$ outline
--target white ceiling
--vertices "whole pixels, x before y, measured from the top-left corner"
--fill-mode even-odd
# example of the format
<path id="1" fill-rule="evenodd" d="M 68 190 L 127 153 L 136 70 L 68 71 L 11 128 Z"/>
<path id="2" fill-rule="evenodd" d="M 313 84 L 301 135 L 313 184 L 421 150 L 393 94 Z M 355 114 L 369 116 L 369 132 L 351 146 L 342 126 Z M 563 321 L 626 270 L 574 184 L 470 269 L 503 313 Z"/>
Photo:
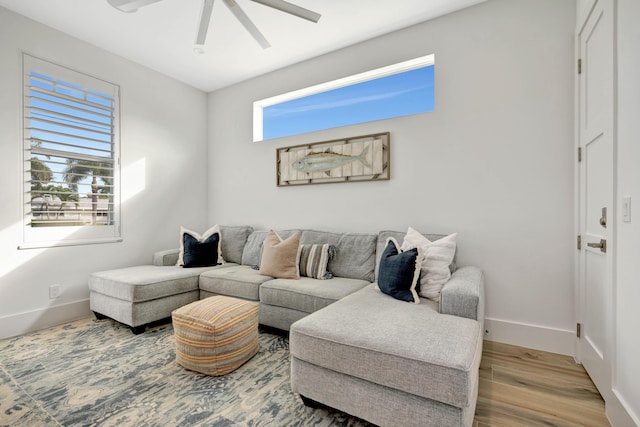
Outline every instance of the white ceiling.
<path id="1" fill-rule="evenodd" d="M 136 13 L 123 13 L 110 6 L 106 0 L 0 0 L 0 5 L 8 9 L 153 69 L 207 92 L 215 90 L 295 63 L 485 1 L 481 0 L 288 0 L 293 3 L 322 14 L 320 21 L 316 24 L 247 0 L 236 0 L 272 45 L 264 51 L 235 18 L 221 0 L 215 2 L 204 53 L 198 56 L 193 50 L 202 0 L 166 0 L 140 8 Z"/>

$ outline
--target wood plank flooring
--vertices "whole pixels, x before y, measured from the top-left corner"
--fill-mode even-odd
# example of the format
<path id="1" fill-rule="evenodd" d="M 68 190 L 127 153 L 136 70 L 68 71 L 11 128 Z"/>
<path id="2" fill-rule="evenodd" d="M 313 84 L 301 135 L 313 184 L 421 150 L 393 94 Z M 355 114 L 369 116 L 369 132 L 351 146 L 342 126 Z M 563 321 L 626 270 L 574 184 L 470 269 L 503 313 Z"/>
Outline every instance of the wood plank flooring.
<path id="1" fill-rule="evenodd" d="M 610 426 L 604 411 L 604 402 L 591 380 L 581 365 L 575 363 L 572 357 L 489 341 L 485 341 L 480 371 L 479 393 L 474 423 L 474 427 L 483 427 L 584 426 Z"/>

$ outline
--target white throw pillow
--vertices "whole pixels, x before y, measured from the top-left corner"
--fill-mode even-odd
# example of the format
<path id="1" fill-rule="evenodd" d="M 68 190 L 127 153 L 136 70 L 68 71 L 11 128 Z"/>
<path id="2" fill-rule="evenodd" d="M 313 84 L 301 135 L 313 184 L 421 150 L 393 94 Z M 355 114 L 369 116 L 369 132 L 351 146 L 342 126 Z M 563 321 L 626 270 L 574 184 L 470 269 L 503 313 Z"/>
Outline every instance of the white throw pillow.
<path id="1" fill-rule="evenodd" d="M 432 242 L 413 228 L 409 227 L 401 248 L 404 251 L 415 247 L 422 248 L 424 255 L 421 268 L 420 281 L 420 296 L 440 302 L 440 293 L 445 283 L 450 279 L 451 275 L 449 267 L 453 260 L 456 250 L 456 238 L 457 234 L 455 233 Z"/>
<path id="2" fill-rule="evenodd" d="M 205 231 L 202 236 L 198 233 L 181 226 L 180 231 L 180 248 L 178 257 L 177 266 L 183 266 L 184 262 L 183 256 L 184 254 L 184 240 L 183 235 L 188 234 L 196 239 L 201 242 L 206 240 L 212 235 L 216 233 L 220 234 L 220 241 L 218 245 L 218 255 L 217 260 L 218 264 L 224 264 L 225 260 L 223 259 L 222 254 L 221 248 L 222 244 L 221 234 L 219 225 L 217 224 Z"/>

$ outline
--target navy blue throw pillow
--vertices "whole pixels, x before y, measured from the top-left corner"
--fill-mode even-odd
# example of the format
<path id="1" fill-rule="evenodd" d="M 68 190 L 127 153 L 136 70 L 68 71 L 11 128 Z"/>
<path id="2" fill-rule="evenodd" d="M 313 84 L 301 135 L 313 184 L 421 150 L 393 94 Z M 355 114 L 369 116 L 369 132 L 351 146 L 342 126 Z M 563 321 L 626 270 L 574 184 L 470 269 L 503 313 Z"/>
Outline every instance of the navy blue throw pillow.
<path id="1" fill-rule="evenodd" d="M 218 257 L 218 248 L 220 237 L 219 233 L 215 233 L 202 242 L 185 232 L 183 235 L 184 250 L 183 259 L 183 267 L 187 268 L 194 267 L 198 267 L 213 266 L 217 265 Z"/>
<path id="2" fill-rule="evenodd" d="M 403 252 L 399 251 L 399 245 L 395 239 L 390 238 L 384 251 L 381 257 L 378 275 L 378 287 L 382 292 L 399 300 L 418 303 L 420 302 L 418 295 L 415 288 L 419 277 L 420 268 L 422 261 L 422 254 L 418 248 L 409 249 Z"/>

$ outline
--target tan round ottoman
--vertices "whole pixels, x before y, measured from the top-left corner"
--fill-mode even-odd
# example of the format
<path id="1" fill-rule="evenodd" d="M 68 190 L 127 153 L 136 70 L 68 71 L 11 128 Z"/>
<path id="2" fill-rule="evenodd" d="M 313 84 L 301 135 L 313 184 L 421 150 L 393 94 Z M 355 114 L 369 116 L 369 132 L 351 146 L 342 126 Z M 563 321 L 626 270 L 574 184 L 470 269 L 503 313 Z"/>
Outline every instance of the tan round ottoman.
<path id="1" fill-rule="evenodd" d="M 176 362 L 185 368 L 209 375 L 224 375 L 233 371 L 253 357 L 258 352 L 258 303 L 225 296 L 214 296 L 188 304 L 172 312 L 172 318 L 176 347 Z"/>

